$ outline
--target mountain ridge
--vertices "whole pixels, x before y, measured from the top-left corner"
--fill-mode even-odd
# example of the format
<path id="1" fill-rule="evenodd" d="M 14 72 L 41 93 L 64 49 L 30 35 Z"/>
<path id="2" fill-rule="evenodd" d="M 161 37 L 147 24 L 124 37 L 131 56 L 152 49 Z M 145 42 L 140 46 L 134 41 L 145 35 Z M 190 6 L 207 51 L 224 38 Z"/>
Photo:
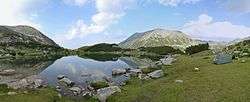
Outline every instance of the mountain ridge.
<path id="1" fill-rule="evenodd" d="M 5 44 L 14 43 L 37 43 L 42 45 L 46 45 L 58 47 L 60 46 L 55 43 L 55 42 L 43 34 L 43 33 L 36 29 L 30 26 L 23 25 L 19 25 L 17 26 L 0 26 L 0 43 L 7 43 Z"/>
<path id="2" fill-rule="evenodd" d="M 149 47 L 166 46 L 170 46 L 175 47 L 186 48 L 187 46 L 194 45 L 198 44 L 199 42 L 196 41 L 192 39 L 192 38 L 180 31 L 174 30 L 169 30 L 161 29 L 157 28 L 159 29 L 155 29 L 148 31 L 140 33 L 136 33 L 131 36 L 127 39 L 118 44 L 120 45 L 119 46 L 123 48 L 132 48 L 134 49 L 142 47 Z"/>

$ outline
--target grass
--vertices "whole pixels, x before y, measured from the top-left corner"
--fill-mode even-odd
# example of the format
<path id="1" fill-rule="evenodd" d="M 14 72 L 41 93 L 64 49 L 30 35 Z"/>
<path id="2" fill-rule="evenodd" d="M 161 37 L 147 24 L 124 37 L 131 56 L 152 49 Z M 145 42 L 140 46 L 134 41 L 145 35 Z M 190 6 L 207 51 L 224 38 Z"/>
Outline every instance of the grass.
<path id="1" fill-rule="evenodd" d="M 155 68 L 147 67 L 149 68 L 144 68 L 140 69 L 142 70 L 142 73 L 147 74 L 152 72 L 156 70 L 159 70 L 161 68 Z"/>
<path id="2" fill-rule="evenodd" d="M 16 90 L 9 89 L 6 85 L 0 85 L 0 102 L 96 102 L 97 100 L 93 98 L 80 98 L 74 99 L 67 97 L 59 97 L 57 92 L 52 88 L 44 88 L 37 90 L 25 90 L 26 91 L 28 92 L 24 93 L 24 90 Z M 8 92 L 15 92 L 18 94 L 14 95 L 7 95 Z"/>
<path id="3" fill-rule="evenodd" d="M 108 98 L 107 102 L 248 102 L 250 99 L 250 58 L 243 58 L 239 60 L 235 60 L 233 63 L 221 65 L 214 65 L 212 61 L 214 57 L 208 52 L 204 52 L 188 56 L 182 56 L 178 57 L 176 62 L 174 62 L 172 66 L 164 66 L 163 69 L 166 76 L 159 79 L 153 80 L 141 80 L 134 78 L 128 81 L 127 85 L 122 88 L 122 92 L 114 95 Z M 0 97 L 0 102 L 97 102 L 96 100 L 91 98 L 87 100 L 80 99 L 74 100 L 67 98 L 59 98 L 56 92 L 50 89 L 45 88 L 38 91 L 32 91 L 27 94 L 20 94 L 12 96 L 5 95 Z M 0 93 L 6 93 L 10 89 L 1 89 L 2 86 L 0 86 Z M 183 80 L 183 83 L 176 83 L 175 80 Z M 201 71 L 194 71 L 194 67 L 198 67 Z M 241 60 L 246 60 L 246 63 L 241 63 Z"/>
<path id="4" fill-rule="evenodd" d="M 167 76 L 156 80 L 142 81 L 135 79 L 131 80 L 128 85 L 122 88 L 122 93 L 118 93 L 108 99 L 108 102 L 247 102 L 250 98 L 250 68 L 247 66 L 250 66 L 250 58 L 243 58 L 248 62 L 244 63 L 240 63 L 240 61 L 234 61 L 233 63 L 221 65 L 216 65 L 212 64 L 212 56 L 205 54 L 199 54 L 201 53 L 190 56 L 183 56 L 179 57 L 177 61 L 171 66 L 165 66 L 164 71 Z M 195 67 L 199 67 L 201 71 L 195 72 L 194 70 Z M 176 83 L 175 80 L 183 80 L 183 83 Z"/>

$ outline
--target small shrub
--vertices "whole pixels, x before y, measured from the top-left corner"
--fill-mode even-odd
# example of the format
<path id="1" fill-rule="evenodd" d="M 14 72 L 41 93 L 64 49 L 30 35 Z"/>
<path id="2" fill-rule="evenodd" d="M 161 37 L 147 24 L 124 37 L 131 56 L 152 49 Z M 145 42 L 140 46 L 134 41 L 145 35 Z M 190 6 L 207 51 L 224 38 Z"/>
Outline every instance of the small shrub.
<path id="1" fill-rule="evenodd" d="M 200 52 L 204 51 L 209 50 L 209 44 L 207 43 L 205 44 L 201 44 L 193 46 L 191 46 L 185 49 L 185 52 L 190 55 Z"/>

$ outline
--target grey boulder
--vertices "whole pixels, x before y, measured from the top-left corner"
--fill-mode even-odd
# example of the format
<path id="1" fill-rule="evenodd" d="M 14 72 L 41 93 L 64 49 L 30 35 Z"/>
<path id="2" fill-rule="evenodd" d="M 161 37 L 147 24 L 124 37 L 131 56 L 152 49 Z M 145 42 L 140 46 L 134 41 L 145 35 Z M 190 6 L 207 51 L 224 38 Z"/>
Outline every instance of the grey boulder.
<path id="1" fill-rule="evenodd" d="M 164 74 L 162 70 L 156 70 L 156 71 L 149 73 L 148 76 L 152 78 L 160 78 L 160 77 L 164 76 Z"/>
<path id="2" fill-rule="evenodd" d="M 126 72 L 126 70 L 124 69 L 112 69 L 112 75 L 119 75 L 127 73 Z"/>
<path id="3" fill-rule="evenodd" d="M 72 87 L 68 89 L 74 93 L 74 95 L 78 95 L 81 94 L 82 90 L 81 88 L 77 87 Z"/>
<path id="4" fill-rule="evenodd" d="M 121 89 L 117 86 L 109 86 L 111 87 L 102 88 L 97 90 L 97 94 L 96 95 L 99 100 L 99 101 L 104 102 L 106 102 L 106 99 L 113 94 L 117 92 L 121 92 Z"/>
<path id="5" fill-rule="evenodd" d="M 59 82 L 65 83 L 67 86 L 73 86 L 75 83 L 74 82 L 67 78 L 61 78 L 63 79 L 59 80 Z"/>

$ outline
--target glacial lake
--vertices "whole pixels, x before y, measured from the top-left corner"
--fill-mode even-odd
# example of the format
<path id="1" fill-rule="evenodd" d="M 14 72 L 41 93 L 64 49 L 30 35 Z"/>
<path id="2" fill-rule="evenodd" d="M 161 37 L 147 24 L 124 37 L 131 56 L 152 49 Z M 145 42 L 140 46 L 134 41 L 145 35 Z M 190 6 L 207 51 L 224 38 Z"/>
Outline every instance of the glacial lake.
<path id="1" fill-rule="evenodd" d="M 100 59 L 94 59 L 75 56 L 66 56 L 53 61 L 24 62 L 0 63 L 0 69 L 12 69 L 16 70 L 17 73 L 13 76 L 1 76 L 0 81 L 0 83 L 9 82 L 23 78 L 24 78 L 31 75 L 39 75 L 46 81 L 48 85 L 52 86 L 56 86 L 59 85 L 57 77 L 59 75 L 63 75 L 67 76 L 70 80 L 74 81 L 77 85 L 86 86 L 87 82 L 103 80 L 104 77 L 108 77 L 112 79 L 115 83 L 119 84 L 124 81 L 128 79 L 127 77 L 123 76 L 112 76 L 112 69 L 139 68 L 137 67 L 149 66 L 153 61 L 147 58 L 143 59 L 132 57 L 124 57 L 114 58 L 106 60 Z"/>

